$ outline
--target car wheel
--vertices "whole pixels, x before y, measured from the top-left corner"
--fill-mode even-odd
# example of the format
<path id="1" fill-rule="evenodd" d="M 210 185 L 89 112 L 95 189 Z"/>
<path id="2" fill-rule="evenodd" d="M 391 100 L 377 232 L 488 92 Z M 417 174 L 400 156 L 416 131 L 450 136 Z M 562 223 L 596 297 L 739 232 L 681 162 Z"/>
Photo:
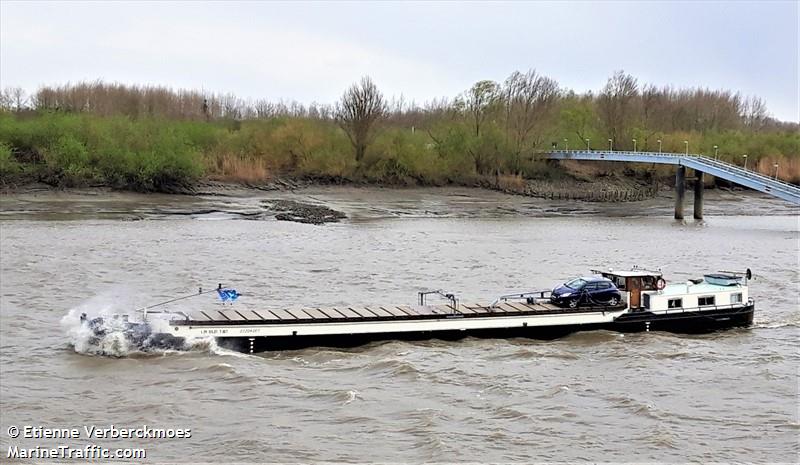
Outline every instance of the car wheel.
<path id="1" fill-rule="evenodd" d="M 568 304 L 570 308 L 577 308 L 579 305 L 579 299 L 572 299 L 570 300 L 569 300 Z"/>
<path id="2" fill-rule="evenodd" d="M 609 303 L 610 306 L 614 306 L 618 305 L 620 300 L 617 296 L 613 296 L 610 300 Z"/>

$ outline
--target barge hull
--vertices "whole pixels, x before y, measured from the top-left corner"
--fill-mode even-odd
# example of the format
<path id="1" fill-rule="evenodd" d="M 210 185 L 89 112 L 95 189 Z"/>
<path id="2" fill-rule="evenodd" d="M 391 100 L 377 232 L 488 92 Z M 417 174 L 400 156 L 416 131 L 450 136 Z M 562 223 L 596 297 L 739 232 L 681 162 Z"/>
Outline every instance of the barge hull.
<path id="1" fill-rule="evenodd" d="M 378 341 L 398 340 L 407 341 L 417 341 L 434 339 L 454 341 L 468 337 L 485 338 L 524 338 L 550 340 L 566 336 L 579 331 L 606 330 L 626 333 L 652 331 L 663 331 L 687 334 L 702 334 L 735 327 L 748 327 L 753 323 L 754 304 L 732 309 L 727 309 L 659 314 L 644 311 L 625 313 L 609 323 L 572 324 L 548 326 L 522 326 L 499 328 L 485 328 L 453 330 L 329 334 L 252 337 L 241 336 L 235 337 L 216 337 L 220 346 L 244 352 L 255 352 L 302 349 L 312 347 L 337 347 L 342 348 L 355 347 Z"/>

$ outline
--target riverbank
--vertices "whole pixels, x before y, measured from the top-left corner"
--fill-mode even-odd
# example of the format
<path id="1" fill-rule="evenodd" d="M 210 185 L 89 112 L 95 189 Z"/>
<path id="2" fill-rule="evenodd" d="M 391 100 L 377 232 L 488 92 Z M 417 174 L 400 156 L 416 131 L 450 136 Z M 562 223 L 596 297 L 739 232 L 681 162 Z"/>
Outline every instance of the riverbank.
<path id="1" fill-rule="evenodd" d="M 216 183 L 193 195 L 125 192 L 106 188 L 90 188 L 58 190 L 34 188 L 0 196 L 0 220 L 38 220 L 71 221 L 92 219 L 129 221 L 182 219 L 189 220 L 237 220 L 263 222 L 276 221 L 281 213 L 291 213 L 285 217 L 296 217 L 291 211 L 278 211 L 288 206 L 321 208 L 319 218 L 323 219 L 338 211 L 347 217 L 336 221 L 344 224 L 414 218 L 446 219 L 493 218 L 504 221 L 519 217 L 534 218 L 568 217 L 577 218 L 589 216 L 621 218 L 645 216 L 671 222 L 674 203 L 673 191 L 667 187 L 660 189 L 655 197 L 635 202 L 596 202 L 543 198 L 509 194 L 495 190 L 466 187 L 417 187 L 395 188 L 345 185 L 337 186 L 311 186 L 280 190 L 249 189 L 240 185 Z M 773 197 L 747 190 L 709 189 L 705 197 L 706 221 L 733 215 L 758 216 L 797 215 L 796 207 Z M 303 221 L 309 223 L 322 223 L 317 221 Z"/>
<path id="2" fill-rule="evenodd" d="M 68 192 L 78 190 L 86 190 L 185 195 L 236 195 L 242 191 L 286 191 L 314 187 L 335 186 L 368 187 L 398 189 L 436 187 L 458 187 L 494 190 L 509 194 L 548 199 L 580 200 L 604 202 L 637 201 L 655 197 L 659 189 L 670 185 L 671 177 L 655 171 L 631 171 L 631 175 L 622 175 L 608 169 L 608 163 L 588 163 L 552 162 L 551 176 L 534 179 L 526 179 L 519 175 L 480 176 L 466 180 L 437 183 L 404 182 L 324 177 L 288 177 L 249 181 L 234 177 L 215 176 L 188 182 L 162 184 L 156 189 L 140 189 L 100 182 L 65 185 L 31 176 L 2 179 L 0 183 L 0 195 L 16 195 L 41 192 Z"/>

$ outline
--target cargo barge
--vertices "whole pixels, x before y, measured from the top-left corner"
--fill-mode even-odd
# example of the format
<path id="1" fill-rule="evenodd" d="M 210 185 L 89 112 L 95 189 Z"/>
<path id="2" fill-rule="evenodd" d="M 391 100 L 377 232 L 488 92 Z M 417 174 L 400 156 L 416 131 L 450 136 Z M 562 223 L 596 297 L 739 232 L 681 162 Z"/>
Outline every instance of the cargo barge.
<path id="1" fill-rule="evenodd" d="M 558 300 L 551 289 L 505 295 L 489 303 L 461 303 L 455 295 L 439 291 L 420 292 L 417 305 L 403 305 L 270 309 L 256 306 L 231 289 L 215 289 L 224 302 L 187 312 L 154 311 L 152 307 L 144 309 L 144 321 L 134 323 L 123 317 L 129 338 L 157 345 L 175 344 L 193 338 L 215 337 L 222 346 L 250 353 L 269 350 L 296 349 L 317 346 L 355 346 L 378 340 L 414 340 L 431 339 L 456 340 L 467 336 L 489 338 L 525 337 L 532 338 L 557 338 L 573 332 L 600 329 L 624 332 L 651 331 L 667 331 L 681 333 L 700 333 L 752 325 L 755 301 L 748 293 L 748 281 L 752 273 L 718 272 L 684 282 L 667 284 L 661 272 L 635 268 L 627 271 L 591 270 L 596 278 L 572 280 L 584 282 L 573 293 L 559 294 Z M 101 319 L 85 319 L 85 323 L 100 334 L 108 324 Z M 605 288 L 613 291 L 612 297 L 604 302 L 592 297 Z M 428 304 L 431 297 L 442 297 L 444 304 Z"/>

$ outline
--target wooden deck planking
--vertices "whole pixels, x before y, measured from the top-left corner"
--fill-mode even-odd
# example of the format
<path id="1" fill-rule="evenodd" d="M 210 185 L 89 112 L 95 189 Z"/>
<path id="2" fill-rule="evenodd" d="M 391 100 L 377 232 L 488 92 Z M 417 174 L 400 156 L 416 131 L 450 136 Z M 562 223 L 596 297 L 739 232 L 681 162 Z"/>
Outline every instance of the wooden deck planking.
<path id="1" fill-rule="evenodd" d="M 410 308 L 415 312 L 416 315 L 432 315 L 439 314 L 431 307 L 433 306 L 414 306 Z"/>
<path id="2" fill-rule="evenodd" d="M 360 315 L 349 308 L 345 307 L 335 307 L 334 309 L 344 316 L 344 317 L 352 319 L 358 319 L 362 318 L 361 315 Z"/>
<path id="3" fill-rule="evenodd" d="M 479 305 L 472 304 L 468 305 L 464 305 L 462 306 L 476 313 L 481 314 L 489 313 L 489 309 L 488 311 L 485 307 L 483 307 Z"/>
<path id="4" fill-rule="evenodd" d="M 330 318 L 347 318 L 347 316 L 339 312 L 336 308 L 330 307 L 326 307 L 324 308 L 318 308 L 318 310 L 322 313 L 326 315 Z"/>
<path id="5" fill-rule="evenodd" d="M 464 305 L 460 305 L 458 306 L 458 310 L 460 313 L 467 314 L 473 314 L 477 313 L 472 309 Z"/>
<path id="6" fill-rule="evenodd" d="M 366 309 L 367 308 L 361 307 L 349 307 L 349 309 L 358 315 L 363 318 L 374 318 L 377 316 L 376 315 Z"/>
<path id="7" fill-rule="evenodd" d="M 394 316 L 392 314 L 380 307 L 374 306 L 370 306 L 366 308 L 368 309 L 368 310 L 374 313 L 379 317 L 383 317 L 385 318 Z"/>
<path id="8" fill-rule="evenodd" d="M 468 317 L 504 316 L 532 312 L 546 312 L 563 311 L 564 309 L 546 302 L 531 304 L 521 301 L 504 301 L 493 307 L 483 304 L 460 304 L 455 312 L 450 306 L 442 304 L 419 306 L 379 306 L 357 307 L 298 308 L 267 310 L 248 310 L 241 308 L 222 307 L 218 309 L 198 310 L 189 313 L 187 320 L 205 324 L 241 324 L 253 322 L 271 323 L 292 321 L 299 322 L 326 322 L 343 319 L 358 320 L 366 318 L 392 320 L 396 319 L 442 317 L 460 313 Z"/>
<path id="9" fill-rule="evenodd" d="M 303 311 L 305 310 L 295 308 L 293 309 L 286 309 L 287 312 L 293 315 L 296 319 L 301 320 L 309 320 L 314 318 Z"/>
<path id="10" fill-rule="evenodd" d="M 191 312 L 188 316 L 190 320 L 195 321 L 212 321 L 204 312 L 200 311 L 194 311 L 196 312 Z"/>
<path id="11" fill-rule="evenodd" d="M 303 308 L 304 312 L 308 314 L 314 318 L 315 319 L 317 319 L 326 320 L 331 318 L 325 314 L 318 309 L 310 308 Z"/>
<path id="12" fill-rule="evenodd" d="M 397 307 L 387 306 L 383 306 L 385 307 L 381 307 L 381 308 L 395 317 L 404 317 L 408 315 Z"/>
<path id="13" fill-rule="evenodd" d="M 496 308 L 500 311 L 508 313 L 519 313 L 519 311 L 521 311 L 505 302 L 504 302 L 497 305 Z"/>
<path id="14" fill-rule="evenodd" d="M 520 311 L 525 312 L 531 311 L 531 309 L 526 305 L 519 302 L 507 302 L 508 305 L 513 307 Z"/>
<path id="15" fill-rule="evenodd" d="M 250 312 L 254 314 L 256 316 L 263 321 L 279 321 L 279 318 L 267 310 L 255 311 L 257 310 L 251 310 Z"/>
<path id="16" fill-rule="evenodd" d="M 403 305 L 395 307 L 399 310 L 405 313 L 410 316 L 414 316 L 418 314 L 411 308 L 411 307 Z"/>
<path id="17" fill-rule="evenodd" d="M 218 310 L 214 310 L 216 311 L 211 311 L 209 312 L 209 316 L 211 316 L 214 321 L 229 321 L 231 320 L 220 311 Z"/>
<path id="18" fill-rule="evenodd" d="M 287 312 L 286 310 L 275 309 L 269 311 L 272 313 L 280 319 L 283 320 L 297 320 L 297 318 L 293 315 L 292 314 Z"/>
<path id="19" fill-rule="evenodd" d="M 221 310 L 218 312 L 224 315 L 228 320 L 233 321 L 245 321 L 246 319 L 244 318 L 234 310 L 230 309 L 225 309 L 227 310 Z"/>
<path id="20" fill-rule="evenodd" d="M 446 315 L 454 314 L 456 313 L 453 308 L 447 305 L 435 305 L 434 308 L 437 314 Z"/>

